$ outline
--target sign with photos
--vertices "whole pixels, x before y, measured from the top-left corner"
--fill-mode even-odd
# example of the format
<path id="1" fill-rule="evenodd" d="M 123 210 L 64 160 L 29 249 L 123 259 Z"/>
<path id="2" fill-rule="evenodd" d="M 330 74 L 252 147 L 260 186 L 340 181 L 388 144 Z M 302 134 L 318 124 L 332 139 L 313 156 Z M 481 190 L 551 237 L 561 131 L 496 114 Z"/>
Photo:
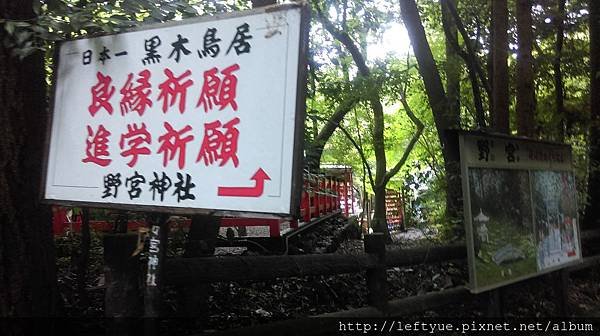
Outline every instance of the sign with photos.
<path id="1" fill-rule="evenodd" d="M 470 279 L 470 287 L 473 292 L 480 292 L 498 287 L 561 268 L 581 260 L 581 254 L 576 195 L 576 185 L 573 171 L 571 150 L 569 146 L 561 144 L 542 142 L 506 136 L 462 131 L 459 136 L 462 181 Z"/>

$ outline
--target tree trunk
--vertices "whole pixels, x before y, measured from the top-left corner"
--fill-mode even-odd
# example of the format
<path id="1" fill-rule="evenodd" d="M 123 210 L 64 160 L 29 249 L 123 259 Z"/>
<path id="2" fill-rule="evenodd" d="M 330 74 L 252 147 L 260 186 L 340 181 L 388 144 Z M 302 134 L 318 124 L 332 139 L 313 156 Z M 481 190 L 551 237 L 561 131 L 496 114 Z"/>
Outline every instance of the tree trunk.
<path id="1" fill-rule="evenodd" d="M 325 144 L 326 144 L 346 115 L 356 104 L 359 100 L 357 96 L 352 96 L 340 103 L 336 110 L 328 120 L 311 144 L 310 143 L 307 147 L 305 160 L 308 167 L 311 171 L 318 171 L 320 167 L 320 163 Z"/>
<path id="2" fill-rule="evenodd" d="M 386 241 L 389 241 L 390 236 L 387 224 L 386 211 L 386 191 L 385 187 L 379 187 L 374 189 L 374 211 L 373 215 L 372 226 L 375 232 L 381 232 L 385 234 Z"/>
<path id="3" fill-rule="evenodd" d="M 446 213 L 449 220 L 460 218 L 462 197 L 457 146 L 457 142 L 448 135 L 446 130 L 459 128 L 456 121 L 448 111 L 448 102 L 436 63 L 433 57 L 418 10 L 415 0 L 400 0 L 401 14 L 411 41 L 419 67 L 419 72 L 423 80 L 428 98 L 433 114 L 435 123 L 442 149 L 446 174 L 447 189 L 446 194 Z"/>
<path id="4" fill-rule="evenodd" d="M 588 202 L 586 208 L 584 220 L 582 224 L 584 228 L 595 228 L 598 224 L 598 220 L 600 216 L 600 176 L 600 1 L 594 0 L 589 0 L 590 16 L 590 49 L 591 71 L 591 89 L 590 93 L 591 101 L 591 115 L 589 148 L 589 169 L 588 192 Z"/>
<path id="5" fill-rule="evenodd" d="M 372 134 L 373 146 L 376 162 L 375 177 L 373 189 L 383 188 L 385 190 L 386 180 L 386 157 L 384 139 L 384 114 L 379 91 L 374 91 L 368 98 L 373 114 L 373 129 Z M 364 51 L 361 51 L 354 41 L 347 32 L 338 30 L 321 11 L 317 7 L 317 14 L 326 30 L 346 47 L 350 53 L 358 69 L 359 74 L 365 78 L 371 78 L 371 72 L 365 61 Z M 387 228 L 385 216 L 385 211 L 376 212 L 374 215 L 375 223 L 374 230 L 383 233 L 389 238 L 389 232 Z M 385 196 L 382 202 L 383 203 L 375 206 L 385 209 Z M 336 127 L 340 126 L 338 121 Z M 381 199 L 376 198 L 376 202 Z"/>
<path id="6" fill-rule="evenodd" d="M 533 37 L 532 24 L 533 24 L 531 12 L 532 0 L 517 0 L 516 7 L 518 42 L 517 67 L 516 96 L 517 131 L 519 135 L 530 137 L 533 136 L 534 124 L 535 101 L 533 61 L 532 52 Z"/>
<path id="7" fill-rule="evenodd" d="M 492 0 L 492 37 L 493 35 L 492 46 L 493 72 L 492 83 L 493 101 L 494 129 L 499 132 L 508 134 L 510 130 L 509 123 L 509 78 L 507 58 L 508 58 L 508 9 L 507 0 Z"/>
<path id="8" fill-rule="evenodd" d="M 55 256 L 51 224 L 51 214 L 49 206 L 40 204 L 39 197 L 47 114 L 44 63 L 43 54 L 38 52 L 21 61 L 11 56 L 10 51 L 2 44 L 0 48 L 0 258 L 0 317 L 56 316 L 58 297 L 55 264 Z M 32 1 L 0 0 L 0 12 L 3 19 L 28 20 L 35 16 L 32 10 Z M 0 42 L 7 38 L 5 29 L 0 29 Z"/>
<path id="9" fill-rule="evenodd" d="M 446 62 L 445 66 L 446 80 L 446 90 L 448 101 L 450 117 L 449 118 L 453 119 L 453 123 L 460 126 L 460 80 L 461 70 L 460 59 L 457 48 L 458 44 L 458 31 L 456 23 L 453 19 L 448 6 L 444 5 L 444 1 L 440 3 L 442 9 L 443 23 L 446 27 L 444 29 L 447 33 L 445 37 L 445 44 Z M 458 5 L 456 4 L 457 0 L 447 0 L 454 9 Z M 476 81 L 473 85 L 477 85 Z"/>
<path id="10" fill-rule="evenodd" d="M 557 12 L 554 19 L 554 23 L 556 28 L 555 56 L 553 64 L 554 74 L 555 96 L 556 110 L 556 114 L 561 120 L 559 132 L 559 139 L 564 141 L 564 137 L 570 133 L 570 125 L 565 114 L 564 105 L 564 86 L 561 65 L 562 67 L 562 55 L 564 40 L 564 30 L 565 8 L 566 0 L 558 0 L 558 4 Z"/>
<path id="11" fill-rule="evenodd" d="M 477 60 L 477 56 L 474 49 L 471 45 L 469 37 L 459 16 L 454 3 L 449 0 L 441 1 L 442 9 L 446 11 L 446 15 L 443 15 L 443 26 L 446 38 L 446 48 L 452 47 L 455 51 L 465 62 L 467 66 L 467 71 L 471 84 L 473 95 L 473 100 L 476 112 L 475 118 L 478 128 L 486 128 L 486 120 L 479 80 L 481 80 L 481 84 L 489 95 L 490 91 L 487 80 Z M 458 39 L 451 37 L 455 35 L 452 31 L 452 24 L 454 24 L 463 37 L 467 51 L 462 50 L 458 43 Z M 458 124 L 460 124 L 460 113 L 458 116 Z M 449 20 L 455 21 L 451 24 Z M 450 104 L 453 102 L 450 98 Z M 460 81 L 460 74 L 458 79 Z"/>

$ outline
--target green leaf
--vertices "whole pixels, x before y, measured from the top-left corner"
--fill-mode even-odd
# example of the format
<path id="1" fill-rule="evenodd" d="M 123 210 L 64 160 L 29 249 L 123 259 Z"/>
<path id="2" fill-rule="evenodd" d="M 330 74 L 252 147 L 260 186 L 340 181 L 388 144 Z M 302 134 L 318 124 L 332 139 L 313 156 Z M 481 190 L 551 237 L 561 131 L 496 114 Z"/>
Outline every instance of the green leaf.
<path id="1" fill-rule="evenodd" d="M 13 34 L 15 29 L 15 25 L 13 21 L 6 21 L 4 25 L 5 30 L 7 31 L 9 35 L 11 35 Z"/>
<path id="2" fill-rule="evenodd" d="M 21 30 L 17 32 L 16 31 L 15 38 L 17 45 L 21 45 L 26 41 L 30 40 L 33 34 L 32 32 L 23 30 Z"/>

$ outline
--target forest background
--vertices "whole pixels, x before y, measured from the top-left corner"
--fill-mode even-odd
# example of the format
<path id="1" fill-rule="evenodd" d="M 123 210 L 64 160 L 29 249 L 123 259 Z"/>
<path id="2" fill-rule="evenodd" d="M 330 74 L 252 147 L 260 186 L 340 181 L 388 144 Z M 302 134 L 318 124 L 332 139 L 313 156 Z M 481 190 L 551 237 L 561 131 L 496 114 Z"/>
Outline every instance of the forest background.
<path id="1" fill-rule="evenodd" d="M 583 227 L 596 227 L 600 206 L 600 173 L 597 168 L 600 161 L 600 43 L 600 2 L 593 0 L 409 0 L 389 1 L 367 0 L 312 0 L 305 143 L 307 168 L 315 170 L 323 163 L 349 164 L 358 174 L 357 183 L 364 193 L 374 193 L 374 229 L 388 234 L 385 218 L 385 189 L 404 189 L 413 202 L 413 218 L 443 233 L 445 240 L 462 236 L 461 196 L 458 163 L 449 129 L 484 130 L 568 143 L 573 147 Z M 49 102 L 55 41 L 122 31 L 141 25 L 251 8 L 252 1 L 130 0 L 93 1 L 85 0 L 0 0 L 0 159 L 0 283 L 0 316 L 49 315 L 56 310 L 56 278 L 49 206 L 40 204 L 38 198 L 46 118 Z"/>

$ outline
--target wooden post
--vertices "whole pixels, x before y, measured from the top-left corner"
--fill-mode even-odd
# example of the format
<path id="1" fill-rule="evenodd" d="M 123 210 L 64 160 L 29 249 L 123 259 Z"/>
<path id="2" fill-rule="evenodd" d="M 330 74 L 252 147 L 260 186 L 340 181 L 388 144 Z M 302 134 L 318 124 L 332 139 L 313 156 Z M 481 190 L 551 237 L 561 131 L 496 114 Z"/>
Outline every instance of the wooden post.
<path id="1" fill-rule="evenodd" d="M 488 300 L 488 309 L 487 316 L 493 318 L 499 318 L 504 316 L 502 292 L 502 288 L 498 288 L 490 291 L 488 294 L 489 295 Z"/>
<path id="2" fill-rule="evenodd" d="M 210 215 L 194 215 L 192 219 L 183 257 L 190 258 L 213 255 L 215 250 L 220 224 L 220 218 Z M 211 284 L 201 283 L 191 285 L 182 287 L 179 291 L 179 300 L 182 304 L 181 311 L 181 315 L 188 317 L 199 317 L 203 321 L 207 314 L 207 304 L 208 292 Z"/>
<path id="3" fill-rule="evenodd" d="M 388 307 L 388 292 L 387 273 L 385 263 L 385 234 L 378 232 L 371 234 L 365 235 L 364 240 L 364 244 L 365 252 L 375 255 L 377 258 L 378 264 L 376 268 L 366 270 L 366 280 L 369 293 L 368 294 L 368 304 L 374 307 L 385 313 Z"/>
<path id="4" fill-rule="evenodd" d="M 553 287 L 555 304 L 557 308 L 556 312 L 558 316 L 564 318 L 569 316 L 570 312 L 568 305 L 568 291 L 569 273 L 565 268 L 550 274 Z"/>
<path id="5" fill-rule="evenodd" d="M 404 186 L 402 186 L 400 191 L 401 195 L 401 215 L 402 213 L 401 222 L 401 228 L 402 232 L 406 232 L 407 231 L 406 212 L 406 192 Z"/>
<path id="6" fill-rule="evenodd" d="M 141 314 L 141 306 L 139 282 L 140 270 L 139 256 L 133 254 L 137 246 L 137 234 L 105 234 L 103 240 L 105 269 L 105 282 L 107 286 L 105 296 L 105 317 L 107 317 L 109 322 L 106 331 L 106 335 L 126 335 L 129 328 L 128 324 L 132 317 L 139 317 Z"/>
<path id="7" fill-rule="evenodd" d="M 367 225 L 367 229 L 365 233 L 368 234 L 371 227 L 371 218 L 370 214 L 371 210 L 371 200 L 368 194 L 366 194 L 365 197 L 366 201 L 365 202 L 365 208 L 364 213 L 365 211 Z"/>
<path id="8" fill-rule="evenodd" d="M 157 318 L 161 316 L 162 292 L 163 279 L 162 276 L 164 266 L 167 247 L 168 229 L 168 215 L 161 213 L 149 213 L 146 218 L 147 224 L 149 227 L 149 246 L 147 255 L 148 257 L 145 281 L 144 301 L 145 335 L 158 335 L 158 330 Z"/>
<path id="9" fill-rule="evenodd" d="M 81 235 L 80 252 L 77 258 L 77 289 L 79 297 L 79 303 L 80 307 L 87 307 L 89 304 L 86 287 L 86 277 L 88 268 L 90 249 L 91 241 L 89 219 L 90 219 L 89 208 L 82 208 L 81 213 Z"/>

